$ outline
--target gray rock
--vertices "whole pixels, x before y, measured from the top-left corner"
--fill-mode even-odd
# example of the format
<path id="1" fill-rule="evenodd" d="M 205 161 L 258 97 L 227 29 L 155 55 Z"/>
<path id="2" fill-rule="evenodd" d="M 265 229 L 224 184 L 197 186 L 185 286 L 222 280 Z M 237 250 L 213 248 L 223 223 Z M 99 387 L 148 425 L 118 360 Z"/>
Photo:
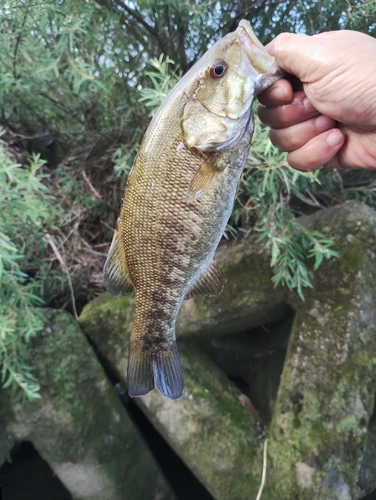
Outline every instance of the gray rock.
<path id="1" fill-rule="evenodd" d="M 296 313 L 270 430 L 270 477 L 278 490 L 280 499 L 319 500 L 349 500 L 361 498 L 357 484 L 360 478 L 365 482 L 365 477 L 359 471 L 367 441 L 367 429 L 373 409 L 376 384 L 376 260 L 373 251 L 376 246 L 376 213 L 363 204 L 347 203 L 302 220 L 309 227 L 327 232 L 335 241 L 340 257 L 326 261 L 316 273 L 312 273 L 313 289 L 306 292 L 306 299 L 303 303 L 291 294 L 289 300 Z M 363 490 L 370 490 L 376 486 L 376 476 L 363 485 Z"/>
<path id="2" fill-rule="evenodd" d="M 209 355 L 210 359 L 230 377 L 250 399 L 264 417 L 270 420 L 273 410 L 289 339 L 293 317 L 291 313 L 287 318 L 240 333 L 231 334 L 223 337 L 216 337 L 201 343 L 202 349 Z"/>
<path id="3" fill-rule="evenodd" d="M 261 499 L 298 500 L 356 500 L 376 486 L 376 477 L 361 471 L 365 466 L 366 448 L 368 427 L 373 408 L 376 385 L 376 281 L 375 236 L 376 213 L 361 203 L 346 203 L 300 220 L 308 227 L 319 229 L 333 238 L 341 257 L 326 260 L 317 272 L 310 272 L 314 288 L 305 292 L 306 299 L 303 303 L 296 293 L 272 286 L 269 256 L 251 238 L 235 245 L 225 245 L 219 249 L 217 258 L 222 268 L 225 286 L 223 294 L 217 297 L 197 299 L 185 302 L 179 315 L 177 326 L 178 338 L 201 343 L 202 339 L 213 340 L 282 318 L 292 309 L 296 312 L 270 427 L 266 486 Z M 248 418 L 248 437 L 244 436 L 246 416 L 232 417 L 232 412 L 239 413 L 239 394 L 208 359 L 194 351 L 187 351 L 181 355 L 186 379 L 186 387 L 182 400 L 175 402 L 163 399 L 156 391 L 138 402 L 150 419 L 216 499 L 236 500 L 232 488 L 240 498 L 253 498 L 257 492 L 262 465 L 261 441 L 255 439 L 260 423 L 252 414 Z M 86 307 L 79 322 L 125 381 L 127 361 L 127 339 L 132 326 L 133 298 L 112 298 L 105 294 Z M 233 483 L 231 477 L 241 455 L 244 463 Z M 217 448 L 221 450 L 222 461 L 217 459 Z M 242 486 L 236 491 L 235 482 Z M 241 490 L 246 483 L 249 490 Z"/>
<path id="4" fill-rule="evenodd" d="M 18 441 L 31 441 L 41 456 L 47 461 L 74 499 L 107 500 L 173 500 L 173 496 L 157 464 L 121 404 L 106 377 L 93 351 L 75 320 L 67 313 L 45 310 L 46 328 L 37 335 L 28 351 L 28 360 L 41 385 L 41 399 L 31 403 L 17 398 L 7 391 L 0 391 L 0 464 L 5 460 L 11 447 Z"/>
<path id="5" fill-rule="evenodd" d="M 217 500 L 243 500 L 247 498 L 255 498 L 260 484 L 261 472 L 260 458 L 263 441 L 258 435 L 261 424 L 260 420 L 246 408 L 247 400 L 228 379 L 204 354 L 184 345 L 181 350 L 182 361 L 185 377 L 185 387 L 183 395 L 178 401 L 172 401 L 164 397 L 158 391 L 153 391 L 144 397 L 137 398 L 136 402 L 154 425 L 201 482 Z"/>
<path id="6" fill-rule="evenodd" d="M 360 497 L 369 493 L 375 488 L 376 468 L 376 417 L 375 412 L 372 416 L 368 430 L 366 447 L 362 459 L 359 471 L 357 497 Z"/>
<path id="7" fill-rule="evenodd" d="M 210 360 L 205 354 L 181 342 L 179 346 L 185 381 L 183 396 L 177 402 L 166 398 L 156 390 L 141 398 L 135 398 L 135 401 L 160 433 L 211 494 L 218 500 L 242 500 L 255 497 L 259 487 L 261 475 L 261 457 L 263 440 L 257 438 L 261 428 L 261 423 L 257 416 L 248 410 L 249 401 Z M 95 342 L 102 355 L 111 360 L 112 364 L 121 380 L 126 386 L 127 380 L 128 342 L 125 336 L 114 352 L 111 331 L 103 331 L 103 335 L 95 335 Z"/>
<path id="8" fill-rule="evenodd" d="M 221 267 L 225 288 L 223 293 L 216 297 L 202 297 L 184 302 L 177 320 L 177 334 L 185 380 L 185 388 L 182 398 L 175 402 L 168 400 L 156 391 L 136 401 L 159 431 L 213 496 L 219 500 L 239 500 L 256 497 L 260 485 L 262 466 L 263 423 L 250 412 L 253 408 L 252 404 L 204 354 L 183 344 L 182 339 L 194 341 L 224 336 L 231 332 L 240 332 L 253 326 L 284 317 L 290 310 L 286 303 L 287 290 L 273 288 L 269 261 L 260 254 L 260 246 L 251 246 L 246 240 L 238 244 L 227 245 L 219 248 L 216 259 Z M 105 293 L 86 306 L 79 319 L 81 326 L 94 342 L 97 348 L 113 366 L 126 386 L 128 341 L 133 321 L 134 297 L 112 297 Z M 250 271 L 251 279 L 244 272 L 245 268 Z"/>

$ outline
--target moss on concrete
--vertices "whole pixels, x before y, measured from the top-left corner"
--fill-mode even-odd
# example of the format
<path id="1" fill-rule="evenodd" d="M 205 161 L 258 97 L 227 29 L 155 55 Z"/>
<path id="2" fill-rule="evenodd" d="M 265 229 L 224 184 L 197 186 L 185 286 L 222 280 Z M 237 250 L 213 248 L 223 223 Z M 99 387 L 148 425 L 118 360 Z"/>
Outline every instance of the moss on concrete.
<path id="1" fill-rule="evenodd" d="M 155 391 L 142 398 L 138 398 L 136 402 L 159 431 L 197 477 L 217 500 L 242 500 L 256 497 L 261 478 L 262 462 L 261 458 L 263 441 L 258 435 L 263 424 L 257 416 L 244 407 L 244 397 L 220 370 L 202 353 L 190 346 L 182 345 L 181 356 L 185 377 L 185 387 L 183 395 L 178 401 L 174 402 L 163 397 L 159 392 Z"/>
<path id="2" fill-rule="evenodd" d="M 79 321 L 82 328 L 85 332 L 90 332 L 90 337 L 96 345 L 99 343 L 105 348 L 109 361 L 113 362 L 122 357 L 123 353 L 118 350 L 124 347 L 123 340 L 129 338 L 134 319 L 134 296 L 128 297 L 119 296 L 115 297 L 111 296 L 106 292 L 91 302 L 85 307 L 80 316 Z M 107 334 L 111 331 L 111 335 Z"/>
<path id="3" fill-rule="evenodd" d="M 300 220 L 308 227 L 320 229 L 333 238 L 340 257 L 326 260 L 317 272 L 310 272 L 314 288 L 306 291 L 304 303 L 296 294 L 273 288 L 270 279 L 269 256 L 258 252 L 259 248 L 249 240 L 219 249 L 218 260 L 222 269 L 225 286 L 223 294 L 217 297 L 195 299 L 184 303 L 177 322 L 177 335 L 182 339 L 198 340 L 234 333 L 284 316 L 290 305 L 296 312 L 289 346 L 270 430 L 267 487 L 264 491 L 262 499 L 299 500 L 355 500 L 376 485 L 375 478 L 358 471 L 366 448 L 368 426 L 374 403 L 375 388 L 376 310 L 374 306 L 376 297 L 376 257 L 373 251 L 376 246 L 376 215 L 372 210 L 359 203 L 347 203 Z M 262 447 L 256 437 L 259 422 L 239 405 L 239 393 L 206 358 L 192 351 L 182 349 L 182 361 L 186 378 L 186 387 L 182 398 L 177 402 L 169 401 L 156 392 L 138 400 L 145 413 L 188 465 L 217 499 L 253 498 L 257 492 L 261 475 Z M 126 383 L 127 339 L 131 328 L 133 309 L 132 299 L 104 296 L 86 307 L 79 321 Z"/>
<path id="4" fill-rule="evenodd" d="M 368 430 L 366 449 L 365 449 L 359 469 L 359 474 L 357 488 L 357 498 L 360 498 L 374 490 L 373 489 L 376 475 L 376 412 L 374 408 L 374 412 L 372 416 Z"/>
<path id="5" fill-rule="evenodd" d="M 156 463 L 121 404 L 106 377 L 91 347 L 74 319 L 68 313 L 45 310 L 45 327 L 35 338 L 28 352 L 28 359 L 41 386 L 41 399 L 33 403 L 11 400 L 11 407 L 14 417 L 6 416 L 6 433 L 15 439 L 31 441 L 39 452 L 48 462 L 75 499 L 88 498 L 92 500 L 142 500 L 160 495 L 162 500 L 173 498 Z M 2 400 L 6 393 L 0 392 Z"/>
<path id="6" fill-rule="evenodd" d="M 177 402 L 171 402 L 156 392 L 137 401 L 151 420 L 195 474 L 216 498 L 226 500 L 240 500 L 256 496 L 260 484 L 262 453 L 259 442 L 255 437 L 260 427 L 259 422 L 242 404 L 239 391 L 207 357 L 183 348 L 182 339 L 201 339 L 245 330 L 264 322 L 278 319 L 286 315 L 289 309 L 286 303 L 286 290 L 273 288 L 269 261 L 259 252 L 261 247 L 246 240 L 239 245 L 224 245 L 218 252 L 217 259 L 221 268 L 224 285 L 224 292 L 216 297 L 202 297 L 184 302 L 177 320 L 177 336 L 185 377 L 185 389 L 183 397 Z M 132 298 L 114 297 L 105 294 L 86 306 L 79 319 L 81 326 L 126 384 L 127 351 L 129 335 L 133 321 L 134 302 Z M 148 410 L 148 400 L 151 406 Z"/>
<path id="7" fill-rule="evenodd" d="M 156 390 L 144 397 L 134 399 L 149 419 L 176 452 L 217 500 L 241 500 L 255 497 L 259 488 L 262 468 L 262 440 L 257 439 L 263 423 L 244 407 L 244 397 L 221 371 L 202 353 L 181 341 L 179 346 L 185 379 L 185 388 L 182 397 L 177 401 L 172 401 L 164 397 Z M 115 361 L 112 366 L 117 372 L 125 387 L 127 383 L 127 339 L 123 338 L 117 348 L 117 354 L 112 353 L 112 357 Z M 111 332 L 103 332 L 103 346 L 101 342 L 96 346 L 107 359 L 111 356 L 109 349 L 111 344 L 105 336 L 111 336 Z M 263 496 L 263 500 L 270 500 L 274 497 Z"/>
<path id="8" fill-rule="evenodd" d="M 223 246 L 220 250 L 221 272 L 224 285 L 223 293 L 214 297 L 199 297 L 190 303 L 184 304 L 178 317 L 177 332 L 177 337 L 204 338 L 210 338 L 243 331 L 258 325 L 280 319 L 288 314 L 286 303 L 287 291 L 283 288 L 274 288 L 271 279 L 272 275 L 269 259 L 260 253 L 260 246 L 248 239 L 241 243 L 243 254 L 237 256 L 236 262 L 231 260 L 231 246 Z M 228 255 L 225 262 L 222 256 L 223 254 Z"/>
<path id="9" fill-rule="evenodd" d="M 356 498 L 359 466 L 367 441 L 367 428 L 373 408 L 376 383 L 375 357 L 376 347 L 376 317 L 374 304 L 376 299 L 376 269 L 374 251 L 376 240 L 374 229 L 376 218 L 374 213 L 360 204 L 353 204 L 328 210 L 308 220 L 311 227 L 330 226 L 341 258 L 325 262 L 318 272 L 312 275 L 314 286 L 306 295 L 306 302 L 299 304 L 293 296 L 291 302 L 297 310 L 271 428 L 270 453 L 271 460 L 270 477 L 278 490 L 280 500 L 333 500 L 338 498 L 351 500 Z"/>

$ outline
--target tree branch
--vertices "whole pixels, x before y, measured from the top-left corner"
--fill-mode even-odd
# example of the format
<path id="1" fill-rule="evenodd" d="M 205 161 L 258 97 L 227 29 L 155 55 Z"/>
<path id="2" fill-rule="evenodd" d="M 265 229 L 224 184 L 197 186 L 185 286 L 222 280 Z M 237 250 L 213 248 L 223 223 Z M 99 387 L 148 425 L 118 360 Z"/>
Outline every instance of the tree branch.
<path id="1" fill-rule="evenodd" d="M 120 0 L 113 0 L 114 4 L 120 7 L 126 12 L 146 30 L 156 41 L 162 52 L 167 55 L 171 55 L 168 51 L 167 47 L 161 38 L 160 33 L 152 26 L 147 23 L 141 13 L 136 11 L 127 5 L 124 1 Z M 103 0 L 98 0 L 98 3 L 113 11 L 116 10 L 111 7 L 110 2 Z"/>
<path id="2" fill-rule="evenodd" d="M 13 74 L 15 79 L 17 79 L 18 78 L 16 68 L 16 62 L 19 45 L 21 41 L 22 35 L 22 31 L 25 25 L 29 10 L 31 2 L 31 0 L 29 0 L 26 9 L 18 35 L 17 37 L 13 55 Z"/>
<path id="3" fill-rule="evenodd" d="M 268 0 L 261 0 L 258 6 L 251 6 L 247 7 L 238 13 L 227 22 L 220 27 L 220 30 L 228 29 L 229 31 L 233 31 L 237 25 L 239 20 L 250 13 L 252 13 L 252 16 L 259 13 L 262 10 L 264 10 Z M 280 3 L 284 3 L 284 0 L 274 0 L 267 4 L 269 8 L 279 4 Z"/>

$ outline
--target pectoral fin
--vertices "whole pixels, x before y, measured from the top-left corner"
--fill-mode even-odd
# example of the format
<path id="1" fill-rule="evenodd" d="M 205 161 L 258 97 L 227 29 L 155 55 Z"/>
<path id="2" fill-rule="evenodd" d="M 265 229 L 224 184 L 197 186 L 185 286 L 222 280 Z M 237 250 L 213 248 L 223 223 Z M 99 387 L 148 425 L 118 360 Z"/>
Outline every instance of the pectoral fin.
<path id="1" fill-rule="evenodd" d="M 124 250 L 119 241 L 118 231 L 115 230 L 111 246 L 104 266 L 103 277 L 104 284 L 108 292 L 112 295 L 128 295 L 132 292 L 133 287 L 125 257 Z"/>
<path id="2" fill-rule="evenodd" d="M 187 195 L 187 201 L 192 201 L 201 197 L 210 187 L 215 178 L 218 173 L 217 169 L 213 166 L 209 159 L 207 159 L 195 174 L 190 184 L 189 189 Z"/>
<path id="3" fill-rule="evenodd" d="M 208 266 L 189 292 L 186 295 L 185 299 L 189 299 L 201 295 L 206 296 L 210 296 L 217 295 L 221 293 L 223 289 L 223 284 L 221 278 L 221 273 L 216 263 L 212 261 L 209 266 Z"/>
<path id="4" fill-rule="evenodd" d="M 228 162 L 224 160 L 220 154 L 212 153 L 205 161 L 195 174 L 191 182 L 187 196 L 187 200 L 190 201 L 200 198 L 204 193 L 212 187 L 218 176 L 228 166 Z"/>

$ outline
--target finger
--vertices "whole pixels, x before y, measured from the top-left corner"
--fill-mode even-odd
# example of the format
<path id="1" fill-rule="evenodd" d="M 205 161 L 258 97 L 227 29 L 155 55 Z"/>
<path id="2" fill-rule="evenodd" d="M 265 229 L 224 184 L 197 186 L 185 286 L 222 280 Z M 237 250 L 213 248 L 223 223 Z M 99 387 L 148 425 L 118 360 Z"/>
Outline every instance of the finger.
<path id="1" fill-rule="evenodd" d="M 321 53 L 317 52 L 318 45 L 317 40 L 313 37 L 304 35 L 300 35 L 292 33 L 282 33 L 275 38 L 272 42 L 267 45 L 267 50 L 275 59 L 278 66 L 287 72 L 297 77 L 303 82 L 307 81 L 308 72 L 311 76 L 316 68 L 321 64 L 320 57 Z M 316 50 L 316 58 L 313 56 Z M 306 63 L 308 59 L 309 64 Z"/>
<path id="2" fill-rule="evenodd" d="M 337 153 L 331 160 L 323 165 L 323 168 L 334 169 L 346 169 L 346 168 L 357 169 L 370 168 L 360 165 L 361 164 L 355 165 L 350 165 L 343 161 L 343 158 L 341 158 L 342 154 Z M 339 153 L 342 153 L 341 149 Z"/>
<path id="3" fill-rule="evenodd" d="M 345 141 L 345 137 L 343 133 L 340 129 L 335 128 L 325 132 L 313 138 L 300 148 L 287 154 L 287 160 L 291 167 L 303 171 L 311 171 L 319 169 L 325 164 L 328 164 L 337 153 L 343 145 Z"/>
<path id="4" fill-rule="evenodd" d="M 260 94 L 259 93 L 258 98 L 259 102 L 265 106 L 270 107 L 275 107 L 275 106 L 289 103 L 293 97 L 293 88 L 290 82 L 285 79 L 279 80 L 270 87 Z"/>
<path id="5" fill-rule="evenodd" d="M 257 110 L 260 120 L 267 125 L 275 129 L 288 127 L 305 121 L 315 116 L 319 115 L 319 113 L 312 105 L 306 97 L 304 91 L 295 92 L 293 99 L 287 104 L 270 108 L 260 105 L 258 106 Z"/>
<path id="6" fill-rule="evenodd" d="M 295 76 L 303 83 L 315 82 L 332 71 L 334 67 L 342 69 L 343 64 L 346 60 L 342 55 L 347 53 L 355 61 L 360 57 L 356 58 L 357 53 L 350 49 L 354 47 L 362 47 L 359 49 L 367 54 L 373 54 L 375 49 L 375 39 L 368 35 L 354 31 L 338 30 L 338 31 L 322 33 L 311 36 L 301 35 L 290 33 L 282 33 L 275 38 L 267 47 L 268 52 L 274 57 L 277 65 L 291 75 Z"/>
<path id="7" fill-rule="evenodd" d="M 271 142 L 281 150 L 287 152 L 293 151 L 302 147 L 313 138 L 328 130 L 335 128 L 336 122 L 330 118 L 320 115 L 319 116 L 295 125 L 282 129 L 270 129 L 270 136 Z"/>
<path id="8" fill-rule="evenodd" d="M 334 169 L 339 169 L 344 168 L 339 159 L 338 154 L 335 154 L 332 159 L 330 159 L 328 163 L 323 164 L 323 168 Z"/>

